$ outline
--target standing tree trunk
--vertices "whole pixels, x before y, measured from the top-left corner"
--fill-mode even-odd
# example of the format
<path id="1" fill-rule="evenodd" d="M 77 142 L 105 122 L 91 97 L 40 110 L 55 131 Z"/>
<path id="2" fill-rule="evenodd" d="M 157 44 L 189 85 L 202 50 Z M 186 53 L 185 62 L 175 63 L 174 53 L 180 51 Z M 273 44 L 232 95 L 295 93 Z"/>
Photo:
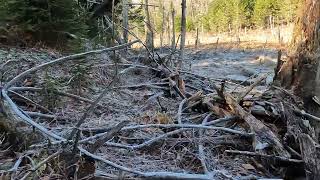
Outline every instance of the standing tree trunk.
<path id="1" fill-rule="evenodd" d="M 320 105 L 314 101 L 320 97 L 320 35 L 320 0 L 304 0 L 304 4 L 301 8 L 299 12 L 299 16 L 296 22 L 290 52 L 292 55 L 285 63 L 284 61 L 281 67 L 280 67 L 276 76 L 277 83 L 287 88 L 292 88 L 297 96 L 302 97 L 305 104 L 305 108 L 310 112 L 315 115 L 320 116 Z"/>
<path id="2" fill-rule="evenodd" d="M 122 8 L 123 23 L 123 27 L 125 27 L 123 31 L 123 35 L 124 43 L 128 43 L 128 32 L 127 30 L 129 29 L 128 25 L 129 27 L 128 16 L 128 0 L 122 0 L 123 5 L 122 3 L 123 8 L 122 6 L 123 10 Z"/>
<path id="3" fill-rule="evenodd" d="M 182 62 L 184 58 L 184 53 L 186 37 L 186 0 L 182 0 L 181 6 L 182 10 L 181 23 L 181 35 L 180 52 L 180 60 L 179 64 L 180 68 L 182 66 Z"/>
<path id="4" fill-rule="evenodd" d="M 146 45 L 151 52 L 153 52 L 154 48 L 154 35 L 152 27 L 152 23 L 151 23 L 149 10 L 148 6 L 149 8 L 148 0 L 145 0 L 144 11 L 145 9 L 145 24 L 146 40 Z"/>
<path id="5" fill-rule="evenodd" d="M 175 35 L 175 11 L 174 6 L 172 1 L 171 3 L 171 12 L 172 28 L 172 34 L 171 47 L 174 52 L 175 49 L 176 40 Z"/>
<path id="6" fill-rule="evenodd" d="M 292 54 L 286 62 L 280 62 L 279 67 L 276 71 L 275 81 L 274 83 L 293 90 L 294 94 L 300 96 L 303 100 L 305 109 L 310 113 L 317 116 L 320 116 L 320 106 L 319 102 L 320 94 L 320 0 L 303 0 L 303 5 L 301 5 L 295 25 L 295 29 L 290 49 Z M 298 133 L 302 157 L 305 163 L 306 175 L 308 180 L 315 180 L 320 178 L 320 153 L 319 138 L 320 126 L 319 122 L 309 121 L 315 133 L 312 133 L 313 138 L 306 134 Z"/>
<path id="7" fill-rule="evenodd" d="M 161 10 L 162 19 L 161 23 L 161 27 L 160 42 L 160 46 L 162 49 L 164 36 L 165 26 L 165 8 L 162 1 L 160 0 L 159 1 L 159 2 Z"/>

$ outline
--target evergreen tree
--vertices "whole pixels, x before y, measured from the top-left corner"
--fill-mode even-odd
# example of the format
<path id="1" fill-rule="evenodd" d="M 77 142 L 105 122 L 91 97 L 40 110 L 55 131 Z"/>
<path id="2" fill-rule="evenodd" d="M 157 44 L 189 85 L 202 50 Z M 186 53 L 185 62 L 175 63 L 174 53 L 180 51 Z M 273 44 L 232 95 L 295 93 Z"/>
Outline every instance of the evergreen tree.
<path id="1" fill-rule="evenodd" d="M 73 35 L 80 37 L 85 35 L 87 30 L 86 21 L 86 11 L 78 6 L 77 2 L 73 0 L 0 0 L 0 12 L 2 12 L 0 19 L 1 24 L 5 24 L 8 31 L 17 35 L 22 39 L 27 35 L 32 36 L 32 40 L 36 42 L 40 41 L 48 45 L 55 47 L 62 45 L 69 41 Z"/>

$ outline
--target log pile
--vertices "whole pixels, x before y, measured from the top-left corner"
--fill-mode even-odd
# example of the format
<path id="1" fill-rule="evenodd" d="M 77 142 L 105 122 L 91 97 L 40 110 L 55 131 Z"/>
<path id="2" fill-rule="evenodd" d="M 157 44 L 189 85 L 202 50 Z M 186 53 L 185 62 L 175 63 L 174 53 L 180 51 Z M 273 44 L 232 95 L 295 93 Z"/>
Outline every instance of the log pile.
<path id="1" fill-rule="evenodd" d="M 68 117 L 60 117 L 55 114 L 50 114 L 46 107 L 27 97 L 28 93 L 35 93 L 41 91 L 41 87 L 31 87 L 17 86 L 18 82 L 23 80 L 29 75 L 68 61 L 76 61 L 89 55 L 118 50 L 137 42 L 138 41 L 110 48 L 72 55 L 56 59 L 39 65 L 18 74 L 4 85 L 1 92 L 1 104 L 2 114 L 0 124 L 0 128 L 7 140 L 6 150 L 0 150 L 0 157 L 12 157 L 9 167 L 0 169 L 3 178 L 27 179 L 44 177 L 49 178 L 59 178 L 63 177 L 85 179 L 97 177 L 116 179 L 144 178 L 149 179 L 233 179 L 290 178 L 296 176 L 305 176 L 312 180 L 320 176 L 319 146 L 317 142 L 317 135 L 308 121 L 319 122 L 319 118 L 313 116 L 301 110 L 299 100 L 288 91 L 279 87 L 274 86 L 259 97 L 251 97 L 247 96 L 266 76 L 262 75 L 250 86 L 242 88 L 241 92 L 235 93 L 228 90 L 228 81 L 219 81 L 184 71 L 174 70 L 154 58 L 154 67 L 134 62 L 126 64 L 99 64 L 95 66 L 111 68 L 115 66 L 120 69 L 118 75 L 123 75 L 132 70 L 139 76 L 142 71 L 148 71 L 147 76 L 153 76 L 156 81 L 131 85 L 117 85 L 117 80 L 111 79 L 100 95 L 94 99 L 59 91 L 55 91 L 59 98 L 66 97 L 89 104 L 80 117 L 76 122 L 67 122 Z M 125 89 L 131 93 L 148 89 L 158 90 L 154 93 L 146 95 L 147 100 L 140 110 L 148 109 L 148 102 L 160 108 L 160 112 L 153 111 L 154 122 L 150 122 L 150 117 L 142 114 L 138 118 L 140 122 L 130 119 L 123 120 L 107 127 L 83 127 L 84 123 L 90 121 L 90 117 L 95 115 L 97 110 L 110 108 L 103 98 L 109 93 L 120 89 Z M 33 109 L 29 111 L 24 107 L 26 103 L 34 105 Z M 70 131 L 59 131 L 54 128 L 68 129 Z M 55 120 L 55 125 L 50 124 L 51 120 Z M 164 100 L 173 104 L 164 104 Z M 3 147 L 6 143 L 0 139 Z M 145 119 L 149 119 L 147 123 L 143 123 Z M 227 170 L 228 166 L 234 170 Z"/>

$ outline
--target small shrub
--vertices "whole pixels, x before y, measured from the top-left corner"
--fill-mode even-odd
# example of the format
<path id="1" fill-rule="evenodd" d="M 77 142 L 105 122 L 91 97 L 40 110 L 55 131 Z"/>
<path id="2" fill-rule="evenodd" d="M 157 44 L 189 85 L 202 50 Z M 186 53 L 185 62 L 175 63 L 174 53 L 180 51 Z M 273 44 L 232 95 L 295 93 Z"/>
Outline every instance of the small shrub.
<path id="1" fill-rule="evenodd" d="M 89 82 L 91 70 L 92 68 L 92 64 L 87 64 L 83 61 L 81 61 L 73 66 L 71 70 L 72 78 L 71 76 L 70 84 L 72 88 L 76 91 L 78 95 L 81 95 L 82 91 L 82 88 L 87 87 L 90 85 L 90 80 Z"/>
<path id="2" fill-rule="evenodd" d="M 60 83 L 56 80 L 55 79 L 55 78 L 51 76 L 46 72 L 44 79 L 43 86 L 43 88 L 41 92 L 40 90 L 40 94 L 42 98 L 42 103 L 45 104 L 48 109 L 51 110 L 55 109 L 59 101 L 59 99 L 57 93 L 58 87 L 60 87 Z"/>

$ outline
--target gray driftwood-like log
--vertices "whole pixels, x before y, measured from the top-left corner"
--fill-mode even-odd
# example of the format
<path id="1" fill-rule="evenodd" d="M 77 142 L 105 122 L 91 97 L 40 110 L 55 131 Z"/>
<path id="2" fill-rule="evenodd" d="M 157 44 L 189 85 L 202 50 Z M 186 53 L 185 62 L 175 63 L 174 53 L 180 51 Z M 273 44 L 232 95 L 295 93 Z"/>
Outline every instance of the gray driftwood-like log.
<path id="1" fill-rule="evenodd" d="M 309 135 L 305 134 L 301 134 L 299 138 L 300 143 L 300 147 L 303 159 L 305 164 L 305 168 L 306 176 L 308 180 L 318 180 L 320 177 L 320 148 L 319 144 L 315 143 L 314 141 Z"/>
<path id="2" fill-rule="evenodd" d="M 273 147 L 279 155 L 288 158 L 290 157 L 290 155 L 284 147 L 280 139 L 276 136 L 274 132 L 262 122 L 254 117 L 251 113 L 246 112 L 238 103 L 237 100 L 228 93 L 224 92 L 224 97 L 226 101 L 226 102 L 230 107 L 236 116 L 238 116 L 242 119 L 245 120 L 250 127 L 251 131 L 255 134 L 254 138 L 253 145 L 255 148 L 258 144 L 262 144 L 267 143 L 267 145 Z"/>

